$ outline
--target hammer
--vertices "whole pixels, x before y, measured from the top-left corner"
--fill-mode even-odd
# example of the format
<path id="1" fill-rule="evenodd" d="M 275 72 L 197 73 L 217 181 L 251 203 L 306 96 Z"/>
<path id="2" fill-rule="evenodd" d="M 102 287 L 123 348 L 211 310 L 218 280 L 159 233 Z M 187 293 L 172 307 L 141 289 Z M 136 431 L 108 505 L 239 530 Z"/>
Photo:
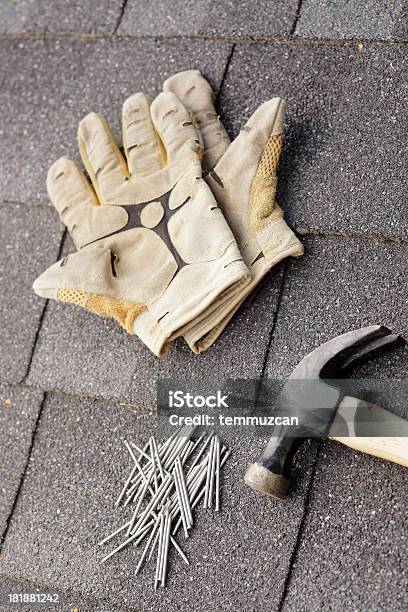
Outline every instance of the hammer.
<path id="1" fill-rule="evenodd" d="M 263 452 L 247 469 L 244 482 L 255 490 L 271 496 L 285 499 L 289 484 L 291 462 L 300 445 L 308 438 L 318 436 L 333 439 L 355 449 L 408 467 L 408 421 L 397 416 L 384 408 L 354 397 L 347 396 L 339 379 L 352 368 L 385 350 L 406 343 L 384 326 L 374 325 L 346 333 L 328 341 L 304 357 L 297 366 L 283 387 L 276 403 L 286 413 L 299 416 L 300 426 L 295 436 L 293 429 L 286 425 L 275 427 L 274 432 Z M 339 423 L 346 424 L 348 436 L 339 435 Z"/>

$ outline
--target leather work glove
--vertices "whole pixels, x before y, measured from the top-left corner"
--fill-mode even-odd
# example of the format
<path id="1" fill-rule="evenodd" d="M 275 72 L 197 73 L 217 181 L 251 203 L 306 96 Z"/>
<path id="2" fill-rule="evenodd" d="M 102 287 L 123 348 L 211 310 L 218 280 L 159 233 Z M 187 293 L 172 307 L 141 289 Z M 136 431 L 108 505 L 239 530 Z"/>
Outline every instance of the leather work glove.
<path id="1" fill-rule="evenodd" d="M 53 265 L 35 281 L 33 288 L 40 296 L 78 305 L 103 317 L 114 317 L 130 334 L 136 334 L 157 356 L 161 356 L 173 339 L 187 332 L 190 325 L 224 302 L 250 282 L 250 275 L 237 246 L 235 239 L 202 175 L 200 158 L 202 153 L 196 130 L 186 109 L 173 93 L 161 93 L 152 103 L 140 92 L 125 100 L 122 116 L 123 138 L 125 157 L 121 153 L 106 122 L 101 115 L 93 113 L 86 116 L 79 125 L 78 138 L 81 157 L 92 185 L 73 161 L 64 157 L 55 162 L 48 171 L 47 186 L 50 198 L 68 229 L 78 250 Z"/>
<path id="2" fill-rule="evenodd" d="M 241 304 L 271 268 L 286 257 L 303 255 L 304 247 L 284 220 L 282 211 L 275 199 L 277 183 L 277 171 L 283 140 L 285 102 L 279 98 L 271 99 L 260 106 L 241 130 L 237 138 L 231 144 L 227 134 L 217 115 L 214 105 L 215 96 L 210 85 L 197 70 L 189 70 L 175 75 L 166 80 L 163 87 L 164 92 L 173 92 L 192 113 L 200 131 L 204 146 L 203 170 L 208 173 L 206 179 L 235 236 L 244 260 L 251 272 L 252 278 L 249 284 L 198 322 L 183 335 L 194 352 L 202 352 L 216 340 Z"/>

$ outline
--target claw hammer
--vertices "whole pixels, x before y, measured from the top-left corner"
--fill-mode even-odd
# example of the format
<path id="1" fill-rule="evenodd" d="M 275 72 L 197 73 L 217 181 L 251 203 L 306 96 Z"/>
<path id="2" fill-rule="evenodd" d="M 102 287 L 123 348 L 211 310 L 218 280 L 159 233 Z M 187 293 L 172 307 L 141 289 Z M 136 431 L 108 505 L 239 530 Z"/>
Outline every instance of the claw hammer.
<path id="1" fill-rule="evenodd" d="M 288 426 L 275 427 L 274 432 L 263 452 L 248 468 L 245 475 L 245 483 L 250 487 L 267 495 L 285 498 L 288 490 L 292 460 L 299 447 L 307 438 L 319 436 L 336 440 L 355 449 L 408 467 L 408 421 L 381 407 L 358 398 L 345 395 L 338 379 L 358 364 L 372 358 L 384 350 L 404 344 L 404 340 L 383 326 L 374 325 L 346 333 L 330 340 L 317 348 L 302 359 L 283 387 L 276 404 L 292 415 L 299 415 L 301 421 L 312 414 L 317 415 L 311 427 L 307 419 L 295 437 Z M 348 435 L 339 435 L 339 422 L 346 423 Z"/>

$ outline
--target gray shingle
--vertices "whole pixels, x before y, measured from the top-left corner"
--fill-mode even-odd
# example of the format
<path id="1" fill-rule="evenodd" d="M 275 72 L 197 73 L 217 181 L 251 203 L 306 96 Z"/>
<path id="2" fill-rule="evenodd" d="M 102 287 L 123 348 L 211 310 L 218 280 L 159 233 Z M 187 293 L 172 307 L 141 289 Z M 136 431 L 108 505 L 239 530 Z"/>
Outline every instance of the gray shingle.
<path id="1" fill-rule="evenodd" d="M 295 561 L 283 610 L 332 610 L 338 612 L 345 610 L 405 610 L 408 605 L 408 585 L 405 561 L 405 552 L 408 544 L 407 521 L 408 494 L 406 484 L 406 468 L 358 453 L 333 442 L 324 444 L 320 455 L 309 503 L 309 508 Z"/>
<path id="2" fill-rule="evenodd" d="M 199 2 L 172 0 L 164 2 L 157 0 L 130 0 L 127 4 L 123 19 L 119 29 L 119 33 L 138 35 L 142 34 L 157 35 L 187 35 L 191 34 L 237 36 L 245 36 L 249 37 L 287 35 L 291 32 L 295 19 L 298 4 L 297 0 L 288 0 L 284 3 L 277 0 L 268 0 L 257 4 L 247 1 L 237 3 L 230 0 L 220 0 L 215 3 L 210 0 Z"/>
<path id="3" fill-rule="evenodd" d="M 0 542 L 7 527 L 7 522 L 10 516 L 18 489 L 25 469 L 34 429 L 40 409 L 43 397 L 41 392 L 23 387 L 11 387 L 3 385 L 0 388 L 0 446 L 1 450 L 0 473 Z"/>
<path id="4" fill-rule="evenodd" d="M 0 380 L 4 382 L 20 382 L 25 375 L 30 360 L 37 331 L 45 303 L 36 296 L 31 288 L 33 281 L 45 268 L 53 263 L 57 256 L 62 236 L 62 227 L 53 211 L 43 207 L 27 207 L 19 205 L 5 204 L 0 206 L 0 279 L 2 287 L 2 297 L 0 307 L 1 326 L 0 331 L 1 344 L 0 361 Z"/>
<path id="5" fill-rule="evenodd" d="M 295 226 L 345 232 L 396 236 L 408 239 L 408 217 L 405 202 L 408 180 L 405 169 L 408 162 L 407 138 L 405 117 L 408 112 L 405 84 L 408 78 L 408 57 L 403 46 L 366 44 L 361 52 L 352 44 L 309 44 L 240 45 L 236 47 L 220 101 L 229 128 L 235 133 L 262 101 L 277 95 L 284 97 L 288 104 L 288 121 L 287 136 L 280 173 L 278 200 Z"/>
<path id="6" fill-rule="evenodd" d="M 332 38 L 385 39 L 407 39 L 408 30 L 407 23 L 407 9 L 400 0 L 377 0 L 373 2 L 362 2 L 360 0 L 303 0 L 295 34 L 299 36 Z"/>
<path id="7" fill-rule="evenodd" d="M 7 33 L 44 32 L 75 32 L 98 33 L 112 33 L 120 17 L 122 0 L 100 0 L 96 2 L 82 2 L 78 0 L 71 0 L 67 3 L 63 0 L 50 0 L 41 2 L 37 0 L 19 0 L 18 2 L 12 1 L 2 3 L 0 7 L 0 31 Z"/>

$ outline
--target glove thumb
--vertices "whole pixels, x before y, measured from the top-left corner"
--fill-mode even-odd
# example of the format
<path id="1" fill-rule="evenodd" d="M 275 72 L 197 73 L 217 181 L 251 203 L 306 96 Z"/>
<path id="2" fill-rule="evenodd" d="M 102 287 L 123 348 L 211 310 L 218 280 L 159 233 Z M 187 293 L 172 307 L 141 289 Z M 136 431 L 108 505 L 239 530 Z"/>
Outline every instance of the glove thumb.
<path id="1" fill-rule="evenodd" d="M 134 333 L 134 320 L 147 308 L 143 305 L 129 300 L 120 299 L 115 295 L 118 291 L 114 265 L 114 257 L 109 249 L 102 248 L 76 252 L 62 259 L 51 266 L 34 281 L 33 290 L 42 297 L 78 305 L 102 317 L 111 317 L 115 319 L 130 333 Z"/>

